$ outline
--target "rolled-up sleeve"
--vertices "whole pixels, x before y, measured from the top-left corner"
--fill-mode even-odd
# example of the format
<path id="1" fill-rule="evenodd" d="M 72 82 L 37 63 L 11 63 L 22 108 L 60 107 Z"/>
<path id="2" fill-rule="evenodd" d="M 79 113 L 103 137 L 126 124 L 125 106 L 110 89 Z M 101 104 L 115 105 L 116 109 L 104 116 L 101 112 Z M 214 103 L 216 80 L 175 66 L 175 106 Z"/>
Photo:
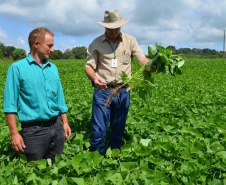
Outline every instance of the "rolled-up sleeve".
<path id="1" fill-rule="evenodd" d="M 96 49 L 95 48 L 95 47 L 93 43 L 91 44 L 90 45 L 87 50 L 87 55 L 85 67 L 90 67 L 94 69 L 95 70 L 97 66 L 98 58 L 98 53 Z"/>
<path id="2" fill-rule="evenodd" d="M 8 68 L 6 80 L 4 92 L 3 103 L 4 113 L 17 113 L 18 101 L 19 94 L 20 90 L 19 75 L 19 71 L 17 67 L 18 66 L 12 65 Z"/>
<path id="3" fill-rule="evenodd" d="M 144 57 L 145 57 L 145 56 L 142 51 L 139 45 L 138 44 L 137 40 L 134 38 L 132 40 L 131 46 L 132 50 L 131 48 L 132 52 L 132 56 L 135 56 L 137 60 L 139 60 Z"/>

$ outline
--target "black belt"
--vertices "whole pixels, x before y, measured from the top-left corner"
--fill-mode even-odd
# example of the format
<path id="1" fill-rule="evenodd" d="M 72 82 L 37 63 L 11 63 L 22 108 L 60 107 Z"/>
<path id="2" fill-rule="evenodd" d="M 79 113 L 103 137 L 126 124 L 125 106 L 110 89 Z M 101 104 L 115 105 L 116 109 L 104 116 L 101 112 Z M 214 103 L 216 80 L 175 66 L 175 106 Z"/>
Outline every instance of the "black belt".
<path id="1" fill-rule="evenodd" d="M 115 88 L 119 86 L 122 86 L 124 84 L 107 84 L 107 87 L 110 88 Z M 123 88 L 128 87 L 126 84 L 125 86 L 121 87 Z"/>
<path id="2" fill-rule="evenodd" d="M 45 127 L 49 127 L 53 126 L 56 122 L 57 118 L 61 116 L 58 116 L 54 118 L 46 121 L 40 121 L 26 122 L 21 122 L 21 124 L 22 128 L 26 127 L 39 126 Z"/>

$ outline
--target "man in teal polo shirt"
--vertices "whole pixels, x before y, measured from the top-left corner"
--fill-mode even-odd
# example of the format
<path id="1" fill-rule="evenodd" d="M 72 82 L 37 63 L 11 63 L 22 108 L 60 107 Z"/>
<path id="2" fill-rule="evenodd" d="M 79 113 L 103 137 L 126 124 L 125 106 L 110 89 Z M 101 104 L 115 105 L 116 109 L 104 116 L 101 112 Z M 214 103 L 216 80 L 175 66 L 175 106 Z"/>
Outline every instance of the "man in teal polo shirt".
<path id="1" fill-rule="evenodd" d="M 55 50 L 53 49 L 54 43 L 54 34 L 46 28 L 37 28 L 29 34 L 28 40 L 30 48 L 30 52 L 26 58 L 12 64 L 8 69 L 4 93 L 4 112 L 6 116 L 11 136 L 11 142 L 14 150 L 20 153 L 24 153 L 27 158 L 28 162 L 30 161 L 50 158 L 54 163 L 55 154 L 61 155 L 63 151 L 65 139 L 69 139 L 71 132 L 68 122 L 66 113 L 68 109 L 65 101 L 62 87 L 57 68 L 54 64 L 48 61 L 49 55 Z M 17 129 L 16 122 L 16 115 L 21 123 L 22 129 L 20 135 Z"/>

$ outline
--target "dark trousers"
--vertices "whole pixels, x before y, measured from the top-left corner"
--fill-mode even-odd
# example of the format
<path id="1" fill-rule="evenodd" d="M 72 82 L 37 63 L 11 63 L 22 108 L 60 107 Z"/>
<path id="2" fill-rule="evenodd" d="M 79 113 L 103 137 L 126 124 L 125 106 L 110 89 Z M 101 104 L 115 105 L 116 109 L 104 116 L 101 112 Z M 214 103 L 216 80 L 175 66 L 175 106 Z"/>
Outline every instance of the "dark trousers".
<path id="1" fill-rule="evenodd" d="M 24 141 L 26 147 L 24 150 L 24 154 L 26 157 L 28 162 L 31 161 L 50 158 L 52 161 L 52 163 L 54 163 L 56 154 L 60 155 L 63 153 L 65 138 L 62 123 L 61 117 L 57 116 L 56 118 L 48 121 L 26 122 L 22 122 L 22 128 L 21 135 Z"/>
<path id="2" fill-rule="evenodd" d="M 107 99 L 111 93 L 111 90 L 100 90 L 96 88 L 94 88 L 93 100 L 92 113 L 92 131 L 91 146 L 92 151 L 99 151 L 100 154 L 104 155 L 105 153 L 105 143 L 108 124 L 110 121 L 110 136 L 108 145 L 113 149 L 117 148 L 119 150 L 122 144 L 122 139 L 125 129 L 125 125 L 128 113 L 129 108 L 130 96 L 130 92 L 127 92 L 127 88 L 122 88 L 121 93 L 120 91 L 120 96 L 116 95 L 114 96 L 110 105 L 108 108 L 105 108 L 105 103 Z"/>

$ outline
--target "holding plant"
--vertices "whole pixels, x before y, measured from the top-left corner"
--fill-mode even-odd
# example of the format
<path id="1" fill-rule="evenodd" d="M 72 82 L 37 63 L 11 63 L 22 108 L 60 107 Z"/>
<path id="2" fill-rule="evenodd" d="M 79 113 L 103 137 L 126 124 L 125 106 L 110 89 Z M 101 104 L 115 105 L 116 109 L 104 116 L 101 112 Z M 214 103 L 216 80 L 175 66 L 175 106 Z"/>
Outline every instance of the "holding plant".
<path id="1" fill-rule="evenodd" d="M 122 85 L 117 87 L 113 89 L 111 94 L 108 98 L 106 102 L 105 107 L 106 107 L 111 103 L 111 99 L 117 94 L 119 94 L 120 91 L 123 87 L 128 86 L 127 91 L 135 91 L 138 93 L 139 97 L 145 100 L 146 97 L 150 96 L 152 88 L 153 86 L 154 88 L 154 80 L 152 76 L 149 71 L 151 70 L 151 65 L 156 65 L 157 67 L 156 73 L 163 73 L 170 74 L 174 76 L 177 74 L 182 74 L 181 69 L 185 62 L 180 56 L 172 54 L 172 49 L 170 48 L 166 49 L 156 43 L 155 47 L 157 48 L 155 50 L 152 46 L 148 46 L 148 54 L 151 59 L 150 61 L 143 65 L 140 65 L 138 71 L 134 74 L 133 74 L 131 78 L 128 78 L 128 76 L 125 72 L 121 72 L 123 73 L 122 78 L 124 82 Z"/>

